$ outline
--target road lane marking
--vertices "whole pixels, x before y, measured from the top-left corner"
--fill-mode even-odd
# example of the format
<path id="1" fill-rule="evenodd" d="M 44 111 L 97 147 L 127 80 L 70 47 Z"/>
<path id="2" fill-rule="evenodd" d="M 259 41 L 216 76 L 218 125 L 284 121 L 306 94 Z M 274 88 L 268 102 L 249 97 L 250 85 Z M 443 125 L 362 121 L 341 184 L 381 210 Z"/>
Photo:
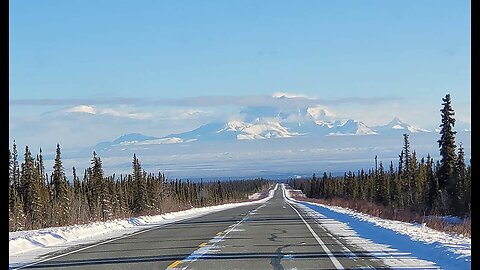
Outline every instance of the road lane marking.
<path id="1" fill-rule="evenodd" d="M 209 243 L 206 242 L 204 242 L 198 245 L 199 247 L 203 247 L 207 245 Z"/>
<path id="2" fill-rule="evenodd" d="M 179 265 L 182 261 L 178 260 L 170 264 L 167 268 L 167 269 L 171 269 L 174 268 Z"/>
<path id="3" fill-rule="evenodd" d="M 196 250 L 192 253 L 186 258 L 182 260 L 182 263 L 188 263 L 186 267 L 187 267 L 192 263 L 193 263 L 199 259 L 213 248 L 214 248 L 216 244 L 220 242 L 231 232 L 243 222 L 249 218 L 251 212 L 259 209 L 265 206 L 265 204 L 261 205 L 255 209 L 249 212 L 238 222 L 223 232 L 217 233 L 215 237 L 208 241 L 207 245 L 206 245 Z"/>
<path id="4" fill-rule="evenodd" d="M 311 227 L 305 220 L 298 211 L 298 210 L 293 207 L 291 203 L 287 201 L 288 202 L 290 207 L 294 210 L 301 219 L 316 240 L 321 246 L 325 251 L 327 255 L 330 259 L 336 268 L 337 269 L 345 269 L 342 265 L 332 253 L 322 240 L 320 238 Z M 283 192 L 284 190 L 283 194 L 285 197 L 285 192 L 284 187 L 282 184 Z"/>

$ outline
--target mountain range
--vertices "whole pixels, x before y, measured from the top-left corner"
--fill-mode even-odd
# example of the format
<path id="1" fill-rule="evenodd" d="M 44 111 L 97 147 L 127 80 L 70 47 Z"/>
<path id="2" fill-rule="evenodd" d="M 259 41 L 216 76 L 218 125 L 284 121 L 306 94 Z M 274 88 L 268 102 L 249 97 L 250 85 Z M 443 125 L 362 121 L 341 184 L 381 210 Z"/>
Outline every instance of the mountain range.
<path id="1" fill-rule="evenodd" d="M 162 137 L 149 136 L 138 133 L 133 133 L 124 135 L 111 142 L 102 142 L 96 145 L 95 149 L 103 149 L 115 146 L 158 144 L 167 144 L 188 143 L 198 141 L 220 141 L 253 140 L 299 137 L 340 136 L 379 135 L 389 135 L 396 134 L 429 132 L 431 131 L 416 127 L 404 122 L 397 117 L 385 125 L 370 127 L 360 121 L 352 119 L 342 119 L 325 109 L 316 107 L 287 112 L 268 107 L 249 107 L 241 110 L 239 119 L 222 122 L 211 122 L 187 132 L 172 134 Z"/>

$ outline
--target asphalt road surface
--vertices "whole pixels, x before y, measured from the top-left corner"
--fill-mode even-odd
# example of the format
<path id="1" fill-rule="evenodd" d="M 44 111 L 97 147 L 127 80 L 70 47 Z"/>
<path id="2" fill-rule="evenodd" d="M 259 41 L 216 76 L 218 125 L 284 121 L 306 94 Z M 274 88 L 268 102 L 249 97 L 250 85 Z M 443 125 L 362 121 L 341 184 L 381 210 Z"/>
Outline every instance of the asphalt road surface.
<path id="1" fill-rule="evenodd" d="M 356 246 L 350 246 L 339 237 L 329 232 L 317 221 L 309 216 L 293 203 L 287 202 L 282 188 L 279 184 L 272 199 L 264 203 L 234 208 L 148 230 L 108 242 L 76 248 L 72 250 L 64 251 L 65 255 L 51 254 L 53 259 L 28 267 L 28 269 L 186 269 L 332 269 L 386 268 L 380 261 L 369 255 L 368 251 Z"/>

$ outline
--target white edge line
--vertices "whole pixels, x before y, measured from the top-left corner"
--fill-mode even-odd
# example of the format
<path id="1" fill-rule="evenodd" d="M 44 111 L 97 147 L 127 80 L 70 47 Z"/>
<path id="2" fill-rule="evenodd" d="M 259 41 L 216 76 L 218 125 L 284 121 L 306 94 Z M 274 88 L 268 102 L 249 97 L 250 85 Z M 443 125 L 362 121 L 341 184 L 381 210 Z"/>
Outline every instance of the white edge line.
<path id="1" fill-rule="evenodd" d="M 305 220 L 298 211 L 298 210 L 293 207 L 291 203 L 287 200 L 286 200 L 289 205 L 297 214 L 301 219 L 311 233 L 324 250 L 336 268 L 337 269 L 344 269 L 344 268 L 340 262 L 335 257 L 329 249 L 316 233 L 314 231 L 311 227 Z M 283 185 L 282 184 L 282 188 L 284 197 L 285 199 L 285 189 Z"/>

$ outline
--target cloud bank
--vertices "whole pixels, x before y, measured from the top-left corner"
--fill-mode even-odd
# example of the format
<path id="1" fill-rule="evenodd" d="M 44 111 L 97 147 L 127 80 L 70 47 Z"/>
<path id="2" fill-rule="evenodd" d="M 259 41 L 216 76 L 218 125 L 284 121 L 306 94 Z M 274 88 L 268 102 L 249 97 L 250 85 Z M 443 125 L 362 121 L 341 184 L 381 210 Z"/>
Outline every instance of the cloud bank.
<path id="1" fill-rule="evenodd" d="M 126 105 L 149 106 L 161 105 L 164 106 L 197 107 L 234 106 L 244 107 L 249 106 L 274 106 L 282 108 L 287 107 L 310 107 L 318 105 L 333 105 L 350 104 L 367 105 L 383 103 L 383 102 L 402 101 L 404 98 L 394 97 L 353 97 L 333 99 L 322 99 L 301 94 L 288 93 L 284 92 L 277 92 L 270 96 L 266 95 L 248 96 L 203 96 L 179 98 L 163 98 L 159 99 L 137 98 L 127 98 L 117 97 L 84 99 L 80 98 L 76 99 L 14 99 L 9 101 L 9 106 L 81 106 L 85 104 L 98 105 Z"/>

